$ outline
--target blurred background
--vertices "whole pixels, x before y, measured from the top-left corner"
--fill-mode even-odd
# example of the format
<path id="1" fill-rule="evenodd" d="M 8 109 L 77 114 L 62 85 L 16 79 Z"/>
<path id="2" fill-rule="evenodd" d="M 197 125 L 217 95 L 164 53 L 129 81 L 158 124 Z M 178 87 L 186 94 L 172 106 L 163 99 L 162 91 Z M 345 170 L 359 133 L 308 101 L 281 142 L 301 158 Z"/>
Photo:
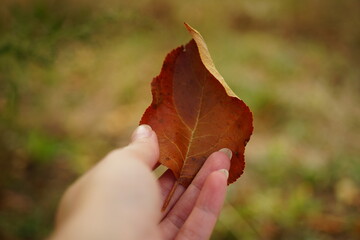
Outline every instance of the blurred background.
<path id="1" fill-rule="evenodd" d="M 360 0 L 272 0 L 211 1 L 195 0 L 190 2 L 162 0 L 115 1 L 67 0 L 1 0 L 0 10 L 0 239 L 40 239 L 46 237 L 52 229 L 55 211 L 59 198 L 68 185 L 112 149 L 127 144 L 130 136 L 151 100 L 150 81 L 159 73 L 165 56 L 172 49 L 189 41 L 190 37 L 183 25 L 186 21 L 203 34 L 217 68 L 235 92 L 249 105 L 253 112 L 255 130 L 246 150 L 246 167 L 244 175 L 230 187 L 226 203 L 212 239 L 360 239 L 360 8 Z"/>

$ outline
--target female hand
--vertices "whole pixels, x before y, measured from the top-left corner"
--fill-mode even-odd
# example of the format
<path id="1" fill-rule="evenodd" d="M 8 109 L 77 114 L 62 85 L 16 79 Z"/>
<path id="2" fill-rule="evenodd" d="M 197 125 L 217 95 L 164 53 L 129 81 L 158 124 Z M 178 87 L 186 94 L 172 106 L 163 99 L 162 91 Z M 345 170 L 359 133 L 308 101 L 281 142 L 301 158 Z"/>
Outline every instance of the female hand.
<path id="1" fill-rule="evenodd" d="M 205 239 L 209 238 L 216 222 L 224 201 L 226 191 L 228 172 L 231 156 L 231 150 L 223 149 L 210 155 L 204 165 L 188 188 L 178 185 L 170 202 L 165 211 L 161 211 L 162 204 L 176 180 L 169 169 L 157 180 L 151 170 L 157 166 L 159 151 L 156 133 L 147 125 L 140 125 L 133 134 L 131 143 L 124 148 L 112 151 L 106 157 L 69 187 L 62 199 L 58 211 L 56 222 L 56 227 L 51 239 L 81 239 L 137 239 Z"/>

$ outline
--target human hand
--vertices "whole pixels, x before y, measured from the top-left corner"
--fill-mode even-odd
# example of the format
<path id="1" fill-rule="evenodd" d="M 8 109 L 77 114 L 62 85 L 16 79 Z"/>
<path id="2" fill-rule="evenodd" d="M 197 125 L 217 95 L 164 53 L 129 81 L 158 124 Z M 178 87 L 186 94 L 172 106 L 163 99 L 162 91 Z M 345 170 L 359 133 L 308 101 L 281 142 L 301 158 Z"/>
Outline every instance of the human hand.
<path id="1" fill-rule="evenodd" d="M 147 125 L 142 125 L 137 128 L 132 136 L 132 142 L 126 147 L 113 151 L 72 185 L 68 189 L 61 200 L 56 221 L 56 227 L 51 239 L 55 240 L 60 239 L 145 239 L 209 239 L 224 201 L 226 191 L 228 171 L 230 165 L 231 151 L 226 149 L 213 153 L 207 160 L 189 187 L 178 186 L 166 210 L 161 212 L 162 204 L 176 180 L 169 169 L 157 180 L 151 170 L 156 167 L 159 155 L 158 143 L 155 132 Z"/>

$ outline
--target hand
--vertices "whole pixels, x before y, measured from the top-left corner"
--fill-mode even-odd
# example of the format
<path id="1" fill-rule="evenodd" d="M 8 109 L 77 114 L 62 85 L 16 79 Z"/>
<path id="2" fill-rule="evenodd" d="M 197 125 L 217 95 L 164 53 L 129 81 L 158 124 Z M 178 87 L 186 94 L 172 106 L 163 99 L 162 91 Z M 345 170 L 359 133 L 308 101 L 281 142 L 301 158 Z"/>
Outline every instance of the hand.
<path id="1" fill-rule="evenodd" d="M 191 184 L 187 189 L 180 185 L 176 189 L 172 199 L 164 212 L 160 210 L 165 199 L 175 181 L 173 174 L 168 170 L 157 180 L 151 170 L 156 167 L 159 155 L 159 151 L 156 133 L 148 125 L 140 125 L 133 134 L 131 143 L 122 149 L 114 150 L 95 166 L 69 187 L 62 199 L 58 211 L 55 230 L 51 238 L 52 240 L 63 239 L 108 239 L 205 239 L 209 239 L 224 201 L 226 191 L 228 171 L 230 165 L 231 151 L 226 149 L 213 153 L 207 160 Z"/>

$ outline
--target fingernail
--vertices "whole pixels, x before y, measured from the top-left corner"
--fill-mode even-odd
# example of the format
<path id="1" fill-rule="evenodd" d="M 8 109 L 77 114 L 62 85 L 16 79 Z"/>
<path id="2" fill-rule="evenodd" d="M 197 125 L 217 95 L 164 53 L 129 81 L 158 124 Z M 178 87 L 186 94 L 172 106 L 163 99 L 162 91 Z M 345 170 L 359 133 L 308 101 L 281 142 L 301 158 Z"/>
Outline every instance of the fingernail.
<path id="1" fill-rule="evenodd" d="M 228 180 L 229 174 L 228 170 L 224 169 L 220 169 L 219 171 L 223 173 L 226 177 Z"/>
<path id="2" fill-rule="evenodd" d="M 230 149 L 226 148 L 222 148 L 222 149 L 218 151 L 225 153 L 229 158 L 230 160 L 232 157 L 232 151 Z"/>
<path id="3" fill-rule="evenodd" d="M 148 125 L 145 124 L 138 126 L 135 130 L 132 135 L 132 140 L 135 140 L 150 137 L 152 133 L 152 128 Z"/>

